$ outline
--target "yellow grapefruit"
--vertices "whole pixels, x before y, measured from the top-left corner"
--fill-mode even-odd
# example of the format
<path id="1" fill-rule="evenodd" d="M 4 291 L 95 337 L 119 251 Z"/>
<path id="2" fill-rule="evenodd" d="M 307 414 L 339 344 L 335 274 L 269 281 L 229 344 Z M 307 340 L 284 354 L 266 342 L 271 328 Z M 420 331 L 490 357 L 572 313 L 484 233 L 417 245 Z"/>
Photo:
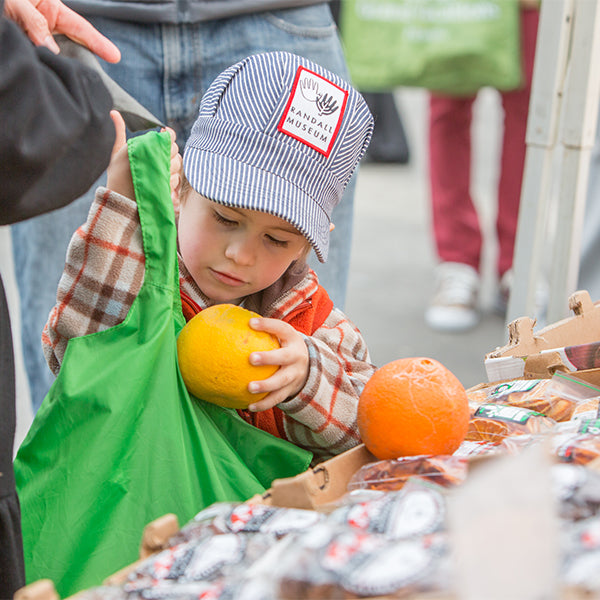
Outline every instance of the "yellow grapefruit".
<path id="1" fill-rule="evenodd" d="M 267 394 L 252 394 L 247 390 L 249 382 L 268 378 L 277 371 L 278 367 L 273 365 L 254 366 L 248 361 L 251 352 L 272 350 L 280 347 L 277 338 L 268 333 L 254 330 L 249 326 L 249 319 L 261 316 L 252 311 L 230 304 L 219 304 L 205 309 L 193 317 L 182 329 L 177 340 L 178 362 L 183 379 L 189 392 L 199 398 L 223 406 L 233 408 L 244 408 L 262 398 Z"/>

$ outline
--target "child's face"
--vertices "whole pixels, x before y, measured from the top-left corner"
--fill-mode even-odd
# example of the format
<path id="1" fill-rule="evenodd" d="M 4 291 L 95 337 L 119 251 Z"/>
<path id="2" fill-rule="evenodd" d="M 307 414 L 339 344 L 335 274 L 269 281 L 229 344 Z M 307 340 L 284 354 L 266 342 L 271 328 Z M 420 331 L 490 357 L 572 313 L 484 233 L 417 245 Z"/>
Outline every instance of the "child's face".
<path id="1" fill-rule="evenodd" d="M 178 224 L 179 249 L 188 270 L 203 293 L 212 301 L 220 303 L 235 302 L 243 297 L 267 288 L 280 278 L 292 262 L 306 253 L 308 242 L 292 225 L 277 217 L 258 211 L 223 206 L 204 197 L 190 189 L 181 205 Z"/>

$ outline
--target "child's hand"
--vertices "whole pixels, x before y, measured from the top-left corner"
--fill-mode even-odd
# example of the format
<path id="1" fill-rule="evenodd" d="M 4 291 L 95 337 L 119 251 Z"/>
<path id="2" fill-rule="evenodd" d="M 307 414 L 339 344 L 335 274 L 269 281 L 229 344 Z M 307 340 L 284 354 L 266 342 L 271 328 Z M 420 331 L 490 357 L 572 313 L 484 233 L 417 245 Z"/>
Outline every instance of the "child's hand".
<path id="1" fill-rule="evenodd" d="M 279 365 L 280 367 L 275 374 L 265 380 L 249 382 L 248 390 L 253 393 L 260 393 L 269 392 L 266 397 L 249 406 L 249 410 L 256 411 L 262 411 L 270 408 L 297 394 L 304 386 L 308 377 L 309 358 L 308 349 L 302 335 L 289 324 L 277 319 L 261 318 L 252 318 L 249 326 L 258 331 L 265 331 L 277 337 L 281 345 L 280 349 L 262 352 L 253 352 L 250 356 L 250 362 L 254 365 Z"/>
<path id="2" fill-rule="evenodd" d="M 116 129 L 116 137 L 111 156 L 110 163 L 107 170 L 107 187 L 111 190 L 131 199 L 135 200 L 135 194 L 131 174 L 126 139 L 126 130 L 124 121 L 120 113 L 113 109 L 110 114 Z"/>

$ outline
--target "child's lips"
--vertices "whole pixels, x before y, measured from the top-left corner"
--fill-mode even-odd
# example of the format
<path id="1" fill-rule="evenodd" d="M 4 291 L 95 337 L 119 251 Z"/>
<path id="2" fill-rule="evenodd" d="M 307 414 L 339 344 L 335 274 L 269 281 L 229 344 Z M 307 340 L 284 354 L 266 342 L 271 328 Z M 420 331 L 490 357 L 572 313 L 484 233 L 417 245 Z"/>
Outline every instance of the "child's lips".
<path id="1" fill-rule="evenodd" d="M 214 276 L 217 280 L 229 286 L 235 287 L 239 287 L 245 284 L 246 282 L 232 275 L 225 272 L 222 272 L 212 269 L 211 270 Z"/>

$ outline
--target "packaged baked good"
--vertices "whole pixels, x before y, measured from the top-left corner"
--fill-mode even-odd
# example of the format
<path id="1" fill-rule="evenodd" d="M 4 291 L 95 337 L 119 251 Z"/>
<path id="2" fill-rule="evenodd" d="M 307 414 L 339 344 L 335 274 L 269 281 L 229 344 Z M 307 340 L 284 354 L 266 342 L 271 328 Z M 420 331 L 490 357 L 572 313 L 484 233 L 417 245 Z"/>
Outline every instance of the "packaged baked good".
<path id="1" fill-rule="evenodd" d="M 517 454 L 529 447 L 533 445 L 544 443 L 548 440 L 548 433 L 534 434 L 525 434 L 527 433 L 519 435 L 510 435 L 502 440 L 499 446 L 502 450 L 511 454 Z"/>
<path id="2" fill-rule="evenodd" d="M 562 555 L 561 578 L 563 583 L 567 586 L 578 589 L 588 597 L 597 597 L 600 592 L 600 516 L 595 516 L 572 523 L 563 529 L 562 542 Z"/>
<path id="3" fill-rule="evenodd" d="M 136 600 L 141 597 L 137 595 L 133 596 L 127 593 L 121 586 L 107 585 L 103 585 L 78 592 L 73 598 L 73 600 Z"/>
<path id="4" fill-rule="evenodd" d="M 469 421 L 469 428 L 464 440 L 490 442 L 500 442 L 508 436 L 526 434 L 536 434 L 550 431 L 557 424 L 554 420 L 532 410 L 496 403 L 481 404 L 474 412 Z"/>
<path id="5" fill-rule="evenodd" d="M 453 456 L 464 458 L 472 458 L 478 456 L 490 455 L 499 453 L 503 450 L 499 442 L 482 441 L 464 440 L 453 454 Z"/>
<path id="6" fill-rule="evenodd" d="M 447 455 L 421 455 L 394 459 L 382 460 L 366 464 L 353 475 L 348 484 L 348 490 L 365 489 L 388 491 L 401 489 L 409 479 L 414 478 L 424 479 L 445 487 L 450 487 L 463 482 L 467 472 L 467 461 L 459 456 Z"/>
<path id="7" fill-rule="evenodd" d="M 576 407 L 571 417 L 571 420 L 597 420 L 600 416 L 600 397 L 596 396 L 595 397 L 579 402 Z"/>
<path id="8" fill-rule="evenodd" d="M 380 534 L 392 539 L 400 539 L 421 536 L 443 530 L 445 526 L 446 508 L 444 488 L 416 478 L 410 480 L 401 490 L 387 492 L 359 502 L 346 503 L 329 514 L 328 522 L 351 527 L 370 533 Z"/>
<path id="9" fill-rule="evenodd" d="M 549 379 L 519 379 L 482 386 L 469 398 L 477 399 L 480 406 L 482 394 L 486 395 L 486 403 L 499 403 L 532 410 L 553 419 L 556 423 L 570 420 L 580 404 L 587 403 L 586 411 L 593 405 L 597 409 L 600 398 L 600 389 L 582 380 L 571 374 L 557 372 Z"/>
<path id="10" fill-rule="evenodd" d="M 369 597 L 402 598 L 414 594 L 435 591 L 448 591 L 450 578 L 449 554 L 445 534 L 438 534 L 407 539 L 395 540 L 343 526 L 314 527 L 302 535 L 293 534 L 286 552 L 274 575 L 278 582 L 277 598 L 331 599 L 353 599 Z"/>
<path id="11" fill-rule="evenodd" d="M 271 506 L 258 503 L 234 503 L 220 502 L 209 506 L 200 512 L 170 539 L 170 546 L 211 535 L 227 533 L 253 533 L 258 532 L 272 535 L 279 537 L 293 531 L 302 530 L 323 519 L 324 515 L 315 511 Z"/>
<path id="12" fill-rule="evenodd" d="M 600 508 L 600 472 L 581 465 L 563 463 L 559 463 L 552 466 L 553 487 L 558 505 L 558 513 L 561 518 L 576 521 L 596 516 Z"/>

